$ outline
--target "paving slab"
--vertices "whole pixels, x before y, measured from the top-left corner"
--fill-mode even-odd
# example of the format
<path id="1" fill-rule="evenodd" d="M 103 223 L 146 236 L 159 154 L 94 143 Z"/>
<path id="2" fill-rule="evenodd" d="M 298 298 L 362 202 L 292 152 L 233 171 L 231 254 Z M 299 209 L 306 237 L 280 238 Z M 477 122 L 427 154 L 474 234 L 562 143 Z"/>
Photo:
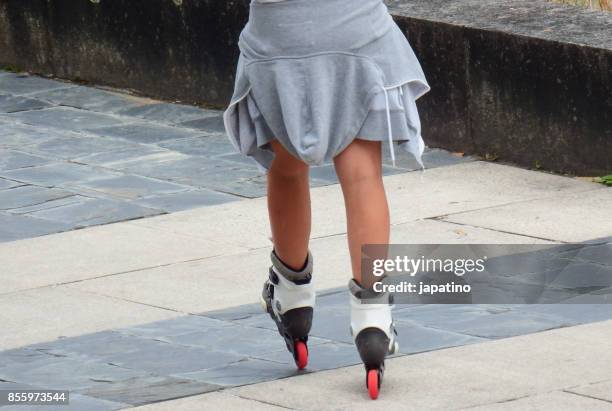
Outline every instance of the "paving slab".
<path id="1" fill-rule="evenodd" d="M 0 260 L 4 262 L 0 276 L 0 294 L 37 287 L 80 280 L 164 265 L 201 258 L 206 258 L 224 253 L 228 255 L 245 250 L 222 242 L 198 239 L 170 233 L 158 233 L 144 227 L 136 227 L 124 224 L 112 224 L 25 240 L 0 244 Z"/>
<path id="2" fill-rule="evenodd" d="M 149 195 L 144 198 L 135 200 L 134 203 L 147 207 L 158 209 L 169 213 L 206 206 L 221 204 L 243 199 L 235 195 L 222 193 L 211 190 L 203 189 L 193 189 L 195 190 L 183 191 L 169 195 L 162 194 L 160 195 Z"/>
<path id="3" fill-rule="evenodd" d="M 135 175 L 124 174 L 117 176 L 98 178 L 92 180 L 81 182 L 78 186 L 101 192 L 116 197 L 132 200 L 155 195 L 168 194 L 172 194 L 189 190 L 191 187 L 169 182 Z"/>
<path id="4" fill-rule="evenodd" d="M 600 400 L 606 401 L 612 405 L 612 379 L 607 381 L 597 382 L 590 384 L 582 385 L 575 387 L 567 388 L 565 391 Z"/>
<path id="5" fill-rule="evenodd" d="M 220 255 L 204 259 L 128 272 L 108 277 L 79 282 L 69 286 L 79 289 L 92 291 L 166 308 L 195 314 L 258 301 L 262 285 L 268 273 L 270 248 L 260 249 L 238 253 L 230 253 L 231 248 L 226 252 L 222 247 L 217 249 Z M 320 290 L 346 285 L 350 276 L 348 272 L 349 263 L 348 252 L 345 248 L 346 239 L 341 236 L 312 242 L 313 251 L 317 256 L 316 268 L 317 272 L 316 287 Z M 229 282 L 241 285 L 234 288 L 231 293 L 220 293 L 219 290 L 226 289 Z M 347 267 L 344 271 L 341 267 Z"/>
<path id="6" fill-rule="evenodd" d="M 161 214 L 163 211 L 145 207 L 124 201 L 120 201 L 101 198 L 92 198 L 82 197 L 82 201 L 63 205 L 59 207 L 49 208 L 30 212 L 28 215 L 37 218 L 61 222 L 69 225 L 75 228 L 80 228 L 138 218 Z"/>
<path id="7" fill-rule="evenodd" d="M 512 309 L 518 311 L 527 311 L 533 313 L 540 313 L 552 315 L 564 318 L 565 320 L 580 323 L 584 323 L 592 321 L 603 321 L 612 318 L 612 304 L 593 304 L 581 303 L 573 304 L 569 303 L 565 304 L 541 304 L 519 305 L 512 306 Z"/>
<path id="8" fill-rule="evenodd" d="M 250 358 L 257 357 L 261 359 L 263 355 L 274 352 L 281 352 L 285 354 L 281 360 L 277 361 L 269 358 L 264 358 L 281 363 L 292 363 L 291 354 L 287 355 L 287 350 L 283 339 L 279 337 L 278 331 L 244 326 L 232 322 L 215 320 L 223 325 L 219 326 L 210 326 L 204 325 L 195 330 L 174 335 L 167 332 L 169 326 L 164 324 L 176 323 L 175 319 L 170 321 L 160 322 L 159 335 L 154 339 L 176 345 L 208 349 Z M 309 347 L 326 343 L 331 341 L 314 337 L 309 339 Z M 211 318 L 195 315 L 188 316 L 210 320 Z M 133 332 L 134 326 L 128 330 L 120 332 Z"/>
<path id="9" fill-rule="evenodd" d="M 64 184 L 95 179 L 106 176 L 108 177 L 117 176 L 118 174 L 99 167 L 63 162 L 56 162 L 48 164 L 9 171 L 4 171 L 0 172 L 1 177 L 31 184 L 36 184 L 41 186 L 50 187 L 59 186 Z"/>
<path id="10" fill-rule="evenodd" d="M 331 343 L 321 344 L 312 346 L 308 346 L 309 355 L 308 372 L 314 372 L 323 370 L 334 369 L 351 365 L 362 364 L 358 353 L 353 344 L 333 342 Z M 283 351 L 279 351 L 258 356 L 259 358 L 280 363 L 285 363 L 285 369 L 289 369 L 293 362 L 291 356 L 286 349 Z M 345 322 L 342 326 L 347 329 L 347 323 Z"/>
<path id="11" fill-rule="evenodd" d="M 75 87 L 74 85 L 70 83 L 57 81 L 44 78 L 37 76 L 9 73 L 0 78 L 0 91 L 6 94 L 21 95 L 25 95 L 47 90 Z"/>
<path id="12" fill-rule="evenodd" d="M 467 162 L 476 161 L 477 159 L 471 156 L 465 156 L 440 149 L 426 147 L 422 156 L 422 160 L 426 169 L 441 167 L 459 164 Z M 412 154 L 406 152 L 405 150 L 396 148 L 396 165 L 409 170 L 421 170 L 421 166 L 417 163 Z M 383 155 L 383 162 L 387 164 L 391 164 L 391 160 L 387 141 L 383 143 L 382 151 Z"/>
<path id="13" fill-rule="evenodd" d="M 427 219 L 410 222 L 391 225 L 390 243 L 397 244 L 515 244 L 554 244 L 559 242 L 546 240 L 484 228 L 460 225 L 443 220 L 431 219 Z"/>
<path id="14" fill-rule="evenodd" d="M 545 173 L 535 172 L 488 162 L 474 161 L 453 166 L 428 169 L 424 172 L 415 172 L 385 177 L 385 185 L 391 211 L 392 222 L 396 223 L 472 210 L 555 195 L 561 193 L 580 192 L 600 188 L 597 184 Z M 330 186 L 329 191 L 320 191 L 319 200 L 329 203 L 332 194 Z"/>
<path id="15" fill-rule="evenodd" d="M 219 158 L 208 158 L 200 156 L 194 156 L 177 153 L 166 155 L 161 155 L 157 158 L 144 158 L 139 161 L 131 161 L 126 164 L 116 164 L 116 168 L 126 172 L 167 180 L 202 188 L 219 188 L 223 191 L 232 191 L 224 189 L 230 183 L 238 180 L 256 176 L 260 174 L 255 165 L 248 166 L 244 164 L 223 160 Z"/>
<path id="16" fill-rule="evenodd" d="M 47 90 L 31 94 L 35 98 L 48 101 L 58 105 L 67 106 L 99 112 L 114 113 L 121 110 L 146 104 L 146 99 L 137 98 L 129 95 L 106 91 L 92 87 L 77 86 L 69 88 L 51 90 Z"/>
<path id="17" fill-rule="evenodd" d="M 28 216 L 14 215 L 3 212 L 0 212 L 0 243 L 13 241 L 50 234 L 71 230 L 72 226 L 61 222 L 45 220 Z"/>
<path id="18" fill-rule="evenodd" d="M 71 393 L 70 396 L 70 401 L 68 405 L 56 406 L 30 405 L 24 405 L 6 406 L 2 407 L 2 411 L 57 411 L 58 407 L 63 411 L 80 411 L 84 410 L 91 411 L 110 411 L 123 409 L 128 405 L 126 404 L 120 403 L 98 399 L 83 395 Z"/>
<path id="19" fill-rule="evenodd" d="M 519 398 L 567 388 L 578 382 L 588 383 L 610 378 L 610 369 L 612 358 L 607 341 L 612 330 L 612 322 L 608 321 L 477 344 L 390 359 L 388 363 L 381 395 L 375 403 L 368 400 L 363 382 L 364 376 L 363 365 L 304 375 L 265 383 L 231 389 L 225 392 L 249 399 L 259 400 L 294 409 L 315 410 L 326 409 L 398 409 L 460 409 L 513 400 Z M 583 364 L 598 364 L 592 367 L 584 367 Z"/>
<path id="20" fill-rule="evenodd" d="M 111 150 L 92 154 L 86 153 L 83 155 L 72 159 L 72 161 L 84 164 L 97 165 L 104 166 L 108 168 L 115 168 L 115 164 L 120 164 L 124 162 L 137 161 L 144 161 L 145 157 L 171 153 L 169 151 L 163 148 L 151 145 L 129 143 L 129 146 L 121 148 L 114 148 Z"/>
<path id="21" fill-rule="evenodd" d="M 40 100 L 26 97 L 6 95 L 2 95 L 0 98 L 0 112 L 5 113 L 10 113 L 22 111 L 34 110 L 41 109 L 52 105 L 48 103 Z"/>
<path id="22" fill-rule="evenodd" d="M 4 350 L 55 339 L 59 337 L 71 337 L 112 328 L 132 325 L 176 317 L 178 313 L 171 311 L 87 292 L 80 291 L 66 287 L 46 287 L 8 294 L 4 294 L 0 300 L 0 310 L 3 314 L 3 332 L 0 336 L 0 349 Z M 33 327 L 24 327 L 24 324 L 37 324 Z"/>
<path id="23" fill-rule="evenodd" d="M 458 315 L 446 320 L 444 315 L 440 315 L 444 310 L 440 309 L 437 313 L 440 318 L 420 318 L 418 308 L 412 314 L 411 318 L 418 318 L 418 322 L 422 323 L 429 327 L 450 331 L 459 334 L 483 338 L 505 338 L 517 335 L 539 332 L 552 329 L 577 325 L 577 322 L 549 313 L 533 312 L 528 310 L 520 311 L 511 310 L 503 312 L 474 316 L 462 317 Z M 398 322 L 402 323 L 401 318 L 407 317 L 399 317 Z"/>
<path id="24" fill-rule="evenodd" d="M 286 408 L 273 405 L 266 402 L 246 399 L 238 396 L 229 394 L 225 392 L 212 392 L 214 393 L 188 397 L 171 401 L 166 401 L 142 406 L 134 408 L 135 411 L 191 411 L 195 409 L 201 409 L 205 406 L 209 409 L 221 409 L 229 411 L 242 411 L 246 409 L 256 411 L 277 411 L 286 410 Z"/>
<path id="25" fill-rule="evenodd" d="M 0 128 L 0 147 L 8 148 L 12 148 L 24 151 L 28 151 L 28 147 L 54 138 L 70 136 L 76 134 L 72 132 L 33 126 L 26 124 L 18 123 L 8 118 L 10 122 L 2 124 Z"/>
<path id="26" fill-rule="evenodd" d="M 66 130 L 82 130 L 92 128 L 108 127 L 124 123 L 124 121 L 121 117 L 66 107 L 53 107 L 34 111 L 20 112 L 8 115 L 9 118 L 31 125 L 43 127 L 47 127 Z"/>
<path id="27" fill-rule="evenodd" d="M 609 214 L 609 206 L 612 202 L 612 190 L 602 186 L 580 193 L 570 193 L 558 194 L 550 197 L 469 212 L 461 213 L 450 213 L 444 219 L 448 221 L 474 226 L 484 227 L 502 231 L 569 242 L 579 242 L 601 237 L 608 237 L 612 232 L 612 220 Z"/>
<path id="28" fill-rule="evenodd" d="M 0 149 L 0 171 L 4 171 L 47 164 L 54 160 L 45 157 L 33 155 L 15 150 Z"/>
<path id="29" fill-rule="evenodd" d="M 204 118 L 187 121 L 179 123 L 180 126 L 198 129 L 204 131 L 211 133 L 225 133 L 225 130 L 222 116 L 219 111 Z"/>
<path id="30" fill-rule="evenodd" d="M 194 155 L 210 157 L 235 154 L 235 150 L 227 136 L 223 135 L 202 135 L 195 137 L 191 137 L 165 141 L 159 143 L 159 146 L 188 155 Z M 240 159 L 245 157 L 241 154 L 239 154 Z"/>
<path id="31" fill-rule="evenodd" d="M 182 376 L 191 379 L 221 386 L 234 386 L 257 383 L 293 376 L 297 373 L 294 367 L 286 364 L 258 359 L 249 358 L 223 367 L 217 367 L 202 371 L 177 374 L 178 376 Z"/>
<path id="32" fill-rule="evenodd" d="M 13 350 L 4 351 L 0 356 L 3 360 L 14 363 L 22 363 L 24 357 L 30 362 L 34 361 L 43 362 L 55 357 L 62 358 L 82 359 L 84 361 L 96 361 L 108 364 L 110 358 L 120 353 L 125 354 L 132 354 L 145 347 L 158 347 L 164 343 L 151 338 L 141 338 L 135 335 L 130 335 L 119 330 L 105 330 L 68 338 L 61 338 L 54 340 L 37 343 Z M 174 319 L 163 321 L 157 321 L 153 323 L 172 322 Z M 33 350 L 38 356 L 31 355 Z M 181 317 L 176 318 L 179 322 Z M 34 360 L 30 360 L 34 356 Z"/>
<path id="33" fill-rule="evenodd" d="M 534 197 L 544 195 L 544 187 L 538 192 L 533 192 L 526 183 L 519 191 L 515 186 L 526 179 L 523 170 L 486 163 L 473 162 L 446 168 L 438 168 L 425 172 L 434 187 L 431 191 L 424 182 L 421 187 L 420 178 L 425 176 L 417 173 L 409 173 L 385 178 L 391 210 L 391 221 L 398 230 L 397 234 L 392 230 L 393 239 L 408 242 L 423 242 L 428 235 L 427 226 L 420 230 L 402 232 L 398 224 L 414 221 L 443 214 L 450 209 L 476 209 L 520 200 L 531 193 Z M 260 247 L 269 245 L 266 198 L 258 198 L 233 204 L 230 209 L 223 205 L 208 209 L 203 213 L 193 210 L 152 218 L 133 223 L 160 228 L 166 227 L 172 230 L 195 236 L 211 235 L 222 236 L 228 241 L 250 247 Z M 334 185 L 313 189 L 311 198 L 313 214 L 312 238 L 346 233 L 345 212 L 340 186 Z M 477 178 L 473 175 L 496 173 L 500 171 L 500 180 L 507 178 L 512 187 L 508 192 L 509 196 L 487 194 L 483 186 L 489 186 L 496 189 L 489 179 Z M 544 178 L 555 182 L 560 190 L 589 190 L 595 185 L 566 178 L 537 173 L 537 179 Z M 452 237 L 469 241 L 473 238 L 465 235 L 470 229 L 456 224 L 445 226 L 444 231 L 431 231 L 431 236 L 439 232 L 441 241 L 447 237 L 443 234 L 456 229 Z M 490 235 L 484 236 L 485 231 L 477 231 L 482 235 L 477 238 L 488 242 L 497 236 L 505 237 L 488 229 Z M 455 177 L 471 173 L 479 187 L 474 186 L 467 180 Z M 245 237 L 241 227 L 250 226 L 252 235 Z M 508 241 L 519 241 L 518 237 L 509 236 Z M 412 235 L 414 241 L 408 241 Z"/>
<path id="34" fill-rule="evenodd" d="M 136 352 L 130 353 L 117 352 L 113 355 L 108 356 L 107 360 L 111 363 L 117 366 L 129 369 L 138 370 L 143 370 L 158 375 L 174 374 L 175 375 L 186 375 L 186 373 L 214 368 L 225 364 L 237 362 L 246 358 L 246 357 L 217 350 L 207 349 L 170 344 L 159 343 L 157 346 L 144 346 Z"/>
<path id="35" fill-rule="evenodd" d="M 0 178 L 0 190 L 4 190 L 24 185 L 26 183 L 21 183 L 13 180 L 3 179 L 5 178 Z"/>
<path id="36" fill-rule="evenodd" d="M 195 395 L 217 390 L 221 387 L 202 382 L 163 376 L 148 376 L 150 377 L 135 378 L 123 381 L 115 382 L 96 387 L 80 390 L 85 394 L 91 397 L 129 404 L 133 406 L 161 401 L 165 402 L 177 398 Z"/>
<path id="37" fill-rule="evenodd" d="M 109 364 L 95 361 L 84 361 L 71 358 L 46 355 L 46 358 L 25 363 L 11 363 L 0 366 L 0 378 L 11 381 L 20 382 L 56 390 L 65 390 L 74 391 L 92 386 L 98 386 L 134 378 L 147 376 L 143 372 L 126 369 Z"/>
<path id="38" fill-rule="evenodd" d="M 159 103 L 150 104 L 138 107 L 124 109 L 118 112 L 123 116 L 127 116 L 150 120 L 156 122 L 172 124 L 210 117 L 211 116 L 218 116 L 218 112 L 209 110 L 201 109 L 197 107 L 185 105 L 157 102 Z"/>
<path id="39" fill-rule="evenodd" d="M 131 124 L 123 124 L 106 127 L 93 126 L 87 129 L 88 132 L 102 137 L 109 137 L 122 139 L 136 143 L 157 143 L 163 141 L 181 138 L 194 137 L 199 135 L 192 130 L 175 127 L 145 123 L 135 123 Z"/>
<path id="40" fill-rule="evenodd" d="M 74 196 L 74 194 L 65 190 L 54 188 L 49 188 L 31 185 L 21 185 L 3 191 L 0 200 L 0 210 L 11 210 L 36 205 L 43 204 L 50 201 Z"/>
<path id="41" fill-rule="evenodd" d="M 184 315 L 168 320 L 163 320 L 116 329 L 115 331 L 123 335 L 145 338 L 172 343 L 178 343 L 173 337 L 191 336 L 195 333 L 202 332 L 215 332 L 223 330 L 228 330 L 235 327 L 233 323 L 206 316 L 196 315 Z M 195 338 L 185 344 L 201 347 L 205 346 Z"/>
<path id="42" fill-rule="evenodd" d="M 121 140 L 110 138 L 104 138 L 77 133 L 68 133 L 70 134 L 52 138 L 29 145 L 25 150 L 32 153 L 36 153 L 45 156 L 60 159 L 72 160 L 84 156 L 94 156 L 98 154 L 138 148 L 138 146 Z"/>
<path id="43" fill-rule="evenodd" d="M 612 403 L 599 400 L 562 391 L 555 391 L 550 393 L 546 393 L 524 397 L 507 401 L 467 408 L 472 411 L 483 411 L 487 410 L 495 411 L 502 410 L 506 411 L 511 410 L 521 411 L 528 410 L 542 410 L 546 409 L 562 411 L 580 411 L 584 410 L 601 411 L 612 410 Z"/>

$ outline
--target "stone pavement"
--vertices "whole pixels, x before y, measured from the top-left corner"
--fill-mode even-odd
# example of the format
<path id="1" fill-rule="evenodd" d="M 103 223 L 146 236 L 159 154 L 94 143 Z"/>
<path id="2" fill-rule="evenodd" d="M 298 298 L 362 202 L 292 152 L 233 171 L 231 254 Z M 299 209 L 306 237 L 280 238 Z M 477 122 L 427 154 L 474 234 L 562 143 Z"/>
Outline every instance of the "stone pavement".
<path id="1" fill-rule="evenodd" d="M 319 296 L 311 345 L 311 364 L 306 372 L 296 372 L 282 341 L 256 303 L 268 268 L 270 249 L 266 198 L 257 196 L 198 207 L 192 205 L 171 213 L 84 228 L 0 243 L 0 322 L 0 389 L 33 387 L 70 389 L 70 407 L 4 406 L 0 410 L 111 410 L 135 407 L 145 410 L 244 409 L 556 409 L 612 409 L 612 358 L 609 348 L 612 326 L 612 304 L 527 305 L 424 305 L 395 307 L 402 352 L 390 360 L 380 400 L 371 403 L 364 388 L 364 372 L 349 341 L 346 285 L 350 264 L 347 247 L 344 206 L 340 187 L 329 182 L 312 189 L 313 226 L 311 247 L 315 260 L 315 279 Z M 480 161 L 462 161 L 420 172 L 404 172 L 384 177 L 391 209 L 392 243 L 450 243 L 549 244 L 590 241 L 610 237 L 612 228 L 609 212 L 612 189 L 589 182 Z M 602 275 L 596 288 L 584 286 L 585 297 L 611 292 L 612 275 Z M 0 120 L 12 128 L 29 127 L 4 114 Z M 59 182 L 67 174 L 40 172 L 39 177 Z M 612 262 L 600 255 L 593 262 L 608 270 Z M 33 181 L 29 186 L 44 187 Z"/>
<path id="2" fill-rule="evenodd" d="M 258 171 L 254 162 L 236 153 L 224 132 L 221 112 L 145 99 L 89 87 L 32 76 L 19 75 L 0 71 L 0 227 L 0 241 L 8 241 L 90 226 L 138 218 L 265 195 L 265 177 Z M 428 150 L 424 160 L 429 168 L 472 160 L 455 157 L 441 150 Z M 337 183 L 332 165 L 323 165 L 311 169 L 313 187 Z M 417 165 L 406 153 L 398 151 L 400 168 L 383 167 L 387 175 L 413 170 Z"/>

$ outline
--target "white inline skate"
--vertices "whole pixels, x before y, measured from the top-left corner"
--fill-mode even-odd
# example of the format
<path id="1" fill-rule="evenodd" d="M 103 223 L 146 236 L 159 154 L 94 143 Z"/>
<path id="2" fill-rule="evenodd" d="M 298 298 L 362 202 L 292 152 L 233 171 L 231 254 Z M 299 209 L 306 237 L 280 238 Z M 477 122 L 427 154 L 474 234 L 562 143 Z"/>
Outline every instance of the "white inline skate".
<path id="1" fill-rule="evenodd" d="M 303 270 L 297 271 L 290 268 L 283 263 L 273 250 L 271 254 L 272 265 L 269 270 L 269 277 L 264 286 L 261 300 L 262 306 L 275 322 L 280 334 L 285 340 L 287 348 L 292 354 L 298 369 L 304 369 L 308 361 L 308 349 L 307 345 L 308 337 L 312 324 L 313 312 L 315 301 L 315 292 L 312 280 L 312 256 L 309 250 Z"/>
<path id="2" fill-rule="evenodd" d="M 395 338 L 397 334 L 391 315 L 392 303 L 389 293 L 377 293 L 372 290 L 362 288 L 353 278 L 349 283 L 350 296 L 351 320 L 351 333 L 360 356 L 366 369 L 366 385 L 371 399 L 377 399 L 383 378 L 386 356 L 398 352 L 399 345 Z"/>

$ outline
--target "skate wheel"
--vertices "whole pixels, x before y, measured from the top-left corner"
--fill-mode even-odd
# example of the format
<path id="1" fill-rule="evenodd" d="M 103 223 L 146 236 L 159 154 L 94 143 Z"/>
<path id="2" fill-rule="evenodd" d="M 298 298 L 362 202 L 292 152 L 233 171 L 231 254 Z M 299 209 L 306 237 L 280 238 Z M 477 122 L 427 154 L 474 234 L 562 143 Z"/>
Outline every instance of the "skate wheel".
<path id="1" fill-rule="evenodd" d="M 306 344 L 302 341 L 296 341 L 294 349 L 295 351 L 295 361 L 297 366 L 300 371 L 305 368 L 308 362 L 308 350 Z"/>
<path id="2" fill-rule="evenodd" d="M 368 370 L 366 380 L 369 394 L 370 398 L 374 400 L 378 398 L 380 386 L 380 383 L 378 370 L 374 369 L 370 369 L 372 370 Z"/>

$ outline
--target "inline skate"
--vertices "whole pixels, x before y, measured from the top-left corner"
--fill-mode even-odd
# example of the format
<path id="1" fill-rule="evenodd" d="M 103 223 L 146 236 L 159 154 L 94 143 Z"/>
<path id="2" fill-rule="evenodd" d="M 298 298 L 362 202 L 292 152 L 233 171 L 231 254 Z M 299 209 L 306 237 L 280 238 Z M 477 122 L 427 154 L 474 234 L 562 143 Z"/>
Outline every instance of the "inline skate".
<path id="1" fill-rule="evenodd" d="M 397 333 L 391 316 L 392 298 L 388 293 L 377 293 L 370 289 L 363 289 L 353 278 L 349 283 L 350 296 L 351 320 L 351 333 L 360 356 L 366 370 L 366 386 L 372 400 L 378 397 L 382 382 L 384 372 L 386 356 L 398 352 L 399 345 L 396 339 Z"/>
<path id="2" fill-rule="evenodd" d="M 261 298 L 262 307 L 271 317 L 275 321 L 280 335 L 284 338 L 287 348 L 292 355 L 298 369 L 304 369 L 308 361 L 308 349 L 307 345 L 308 337 L 312 324 L 313 312 L 315 301 L 315 292 L 312 280 L 312 256 L 309 250 L 306 261 L 301 271 L 295 271 L 284 264 L 273 249 L 271 253 L 272 265 L 269 270 L 269 276 L 264 285 Z"/>

